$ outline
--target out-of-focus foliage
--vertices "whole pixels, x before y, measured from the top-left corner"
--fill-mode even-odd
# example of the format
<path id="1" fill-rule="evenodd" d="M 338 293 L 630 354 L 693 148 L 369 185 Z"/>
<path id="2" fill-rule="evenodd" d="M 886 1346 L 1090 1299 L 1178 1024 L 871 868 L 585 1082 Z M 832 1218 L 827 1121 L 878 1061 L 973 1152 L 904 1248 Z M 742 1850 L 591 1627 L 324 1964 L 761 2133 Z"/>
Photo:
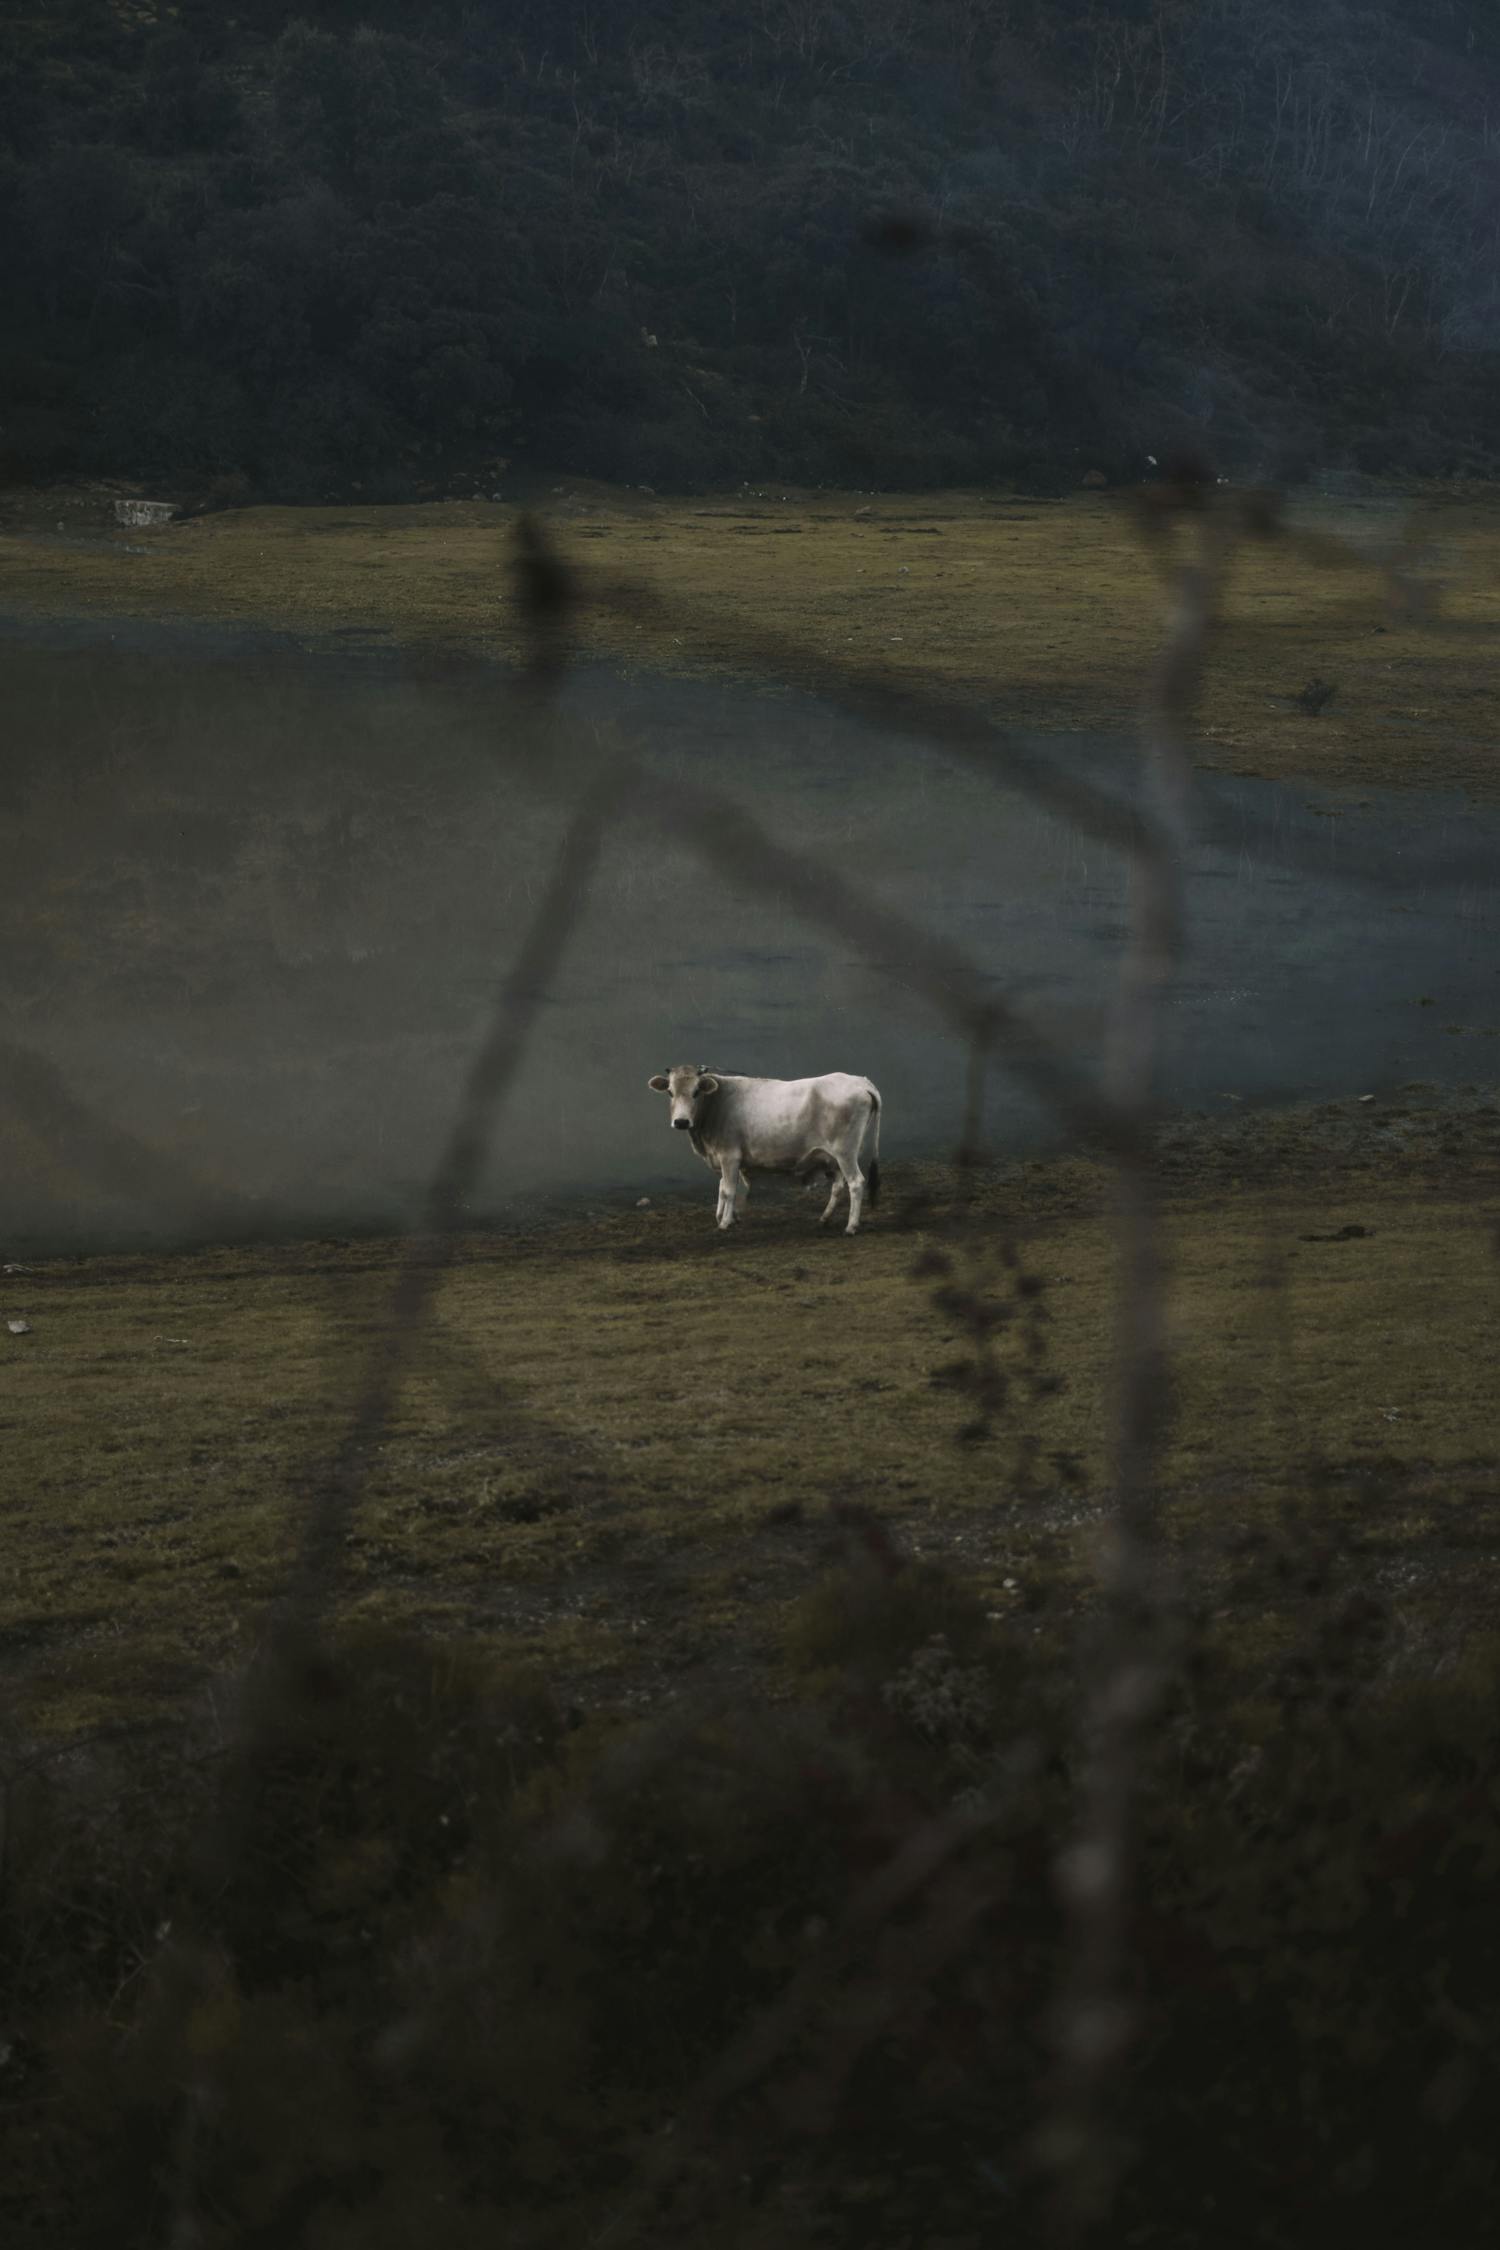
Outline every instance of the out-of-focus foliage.
<path id="1" fill-rule="evenodd" d="M 109 0 L 10 10 L 0 34 L 1 445 L 11 474 L 133 473 L 183 491 L 312 496 L 494 488 L 507 461 L 687 489 L 748 479 L 929 484 L 980 477 L 1069 482 L 1090 465 L 1120 474 L 1193 429 L 1227 469 L 1290 471 L 1319 459 L 1371 471 L 1485 471 L 1498 450 L 1500 17 L 1470 0 L 1368 0 L 1301 8 L 1280 0 L 598 0 L 358 0 L 130 7 Z M 893 210 L 934 220 L 937 244 L 903 260 L 863 237 L 871 216 Z"/>
<path id="2" fill-rule="evenodd" d="M 788 1637 L 780 1698 L 747 1695 L 628 1725 L 568 1711 L 541 1677 L 489 1673 L 455 1647 L 365 1633 L 249 1692 L 249 1731 L 187 1743 L 104 1745 L 71 1760 L 9 1761 L 0 1928 L 0 2216 L 10 2243 L 387 2245 L 614 2240 L 730 2245 L 1050 2241 L 1033 2151 L 1048 2099 L 1048 2014 L 1060 1937 L 1053 1869 L 1069 1830 L 1078 1757 L 1072 1680 L 1024 1618 L 990 1619 L 959 1584 L 894 1552 L 875 1521 L 852 1519 L 845 1562 L 809 1594 Z M 1341 1587 L 1318 1543 L 1290 1533 L 1245 1542 L 1235 1592 L 1294 1610 L 1282 1653 L 1231 1669 L 1206 1618 L 1190 1620 L 1140 1802 L 1140 1875 L 1130 1927 L 1137 2033 L 1119 2080 L 1116 2121 L 1133 2151 L 1114 2238 L 1181 2247 L 1482 2241 L 1498 2183 L 1493 2133 L 1500 1978 L 1493 1899 L 1500 1862 L 1493 1665 L 1427 1682 L 1392 1677 L 1396 1621 L 1378 1598 Z"/>

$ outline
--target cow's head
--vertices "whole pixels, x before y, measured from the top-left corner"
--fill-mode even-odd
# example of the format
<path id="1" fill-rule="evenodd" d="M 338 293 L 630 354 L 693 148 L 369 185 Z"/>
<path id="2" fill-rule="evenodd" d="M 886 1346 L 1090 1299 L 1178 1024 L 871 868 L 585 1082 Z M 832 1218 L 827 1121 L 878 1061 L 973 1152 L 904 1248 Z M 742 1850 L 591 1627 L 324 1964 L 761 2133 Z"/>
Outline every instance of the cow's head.
<path id="1" fill-rule="evenodd" d="M 650 1089 L 670 1095 L 670 1122 L 674 1128 L 689 1131 L 697 1124 L 703 1106 L 719 1089 L 719 1080 L 700 1066 L 682 1065 L 649 1079 Z"/>

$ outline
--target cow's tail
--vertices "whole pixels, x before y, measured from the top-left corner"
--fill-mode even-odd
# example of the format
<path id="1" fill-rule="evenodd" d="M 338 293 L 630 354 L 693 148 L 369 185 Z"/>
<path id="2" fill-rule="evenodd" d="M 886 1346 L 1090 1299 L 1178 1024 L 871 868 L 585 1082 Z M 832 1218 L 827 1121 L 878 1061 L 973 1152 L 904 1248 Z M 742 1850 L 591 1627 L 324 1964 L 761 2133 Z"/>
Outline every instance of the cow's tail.
<path id="1" fill-rule="evenodd" d="M 873 1136 L 871 1158 L 866 1174 L 867 1203 L 872 1210 L 878 1205 L 880 1180 L 879 1148 L 881 1096 L 871 1083 L 869 1089 L 872 1108 Z"/>

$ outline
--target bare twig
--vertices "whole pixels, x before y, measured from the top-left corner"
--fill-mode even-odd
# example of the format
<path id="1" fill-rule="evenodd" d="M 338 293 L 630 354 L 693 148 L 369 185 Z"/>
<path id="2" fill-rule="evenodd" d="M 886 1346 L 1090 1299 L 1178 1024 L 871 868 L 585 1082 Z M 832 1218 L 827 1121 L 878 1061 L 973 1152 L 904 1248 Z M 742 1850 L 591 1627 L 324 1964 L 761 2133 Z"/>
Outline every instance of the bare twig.
<path id="1" fill-rule="evenodd" d="M 1117 1421 L 1114 1501 L 1101 1558 L 1103 1607 L 1083 1721 L 1085 1765 L 1075 1831 L 1058 1869 L 1070 1930 L 1057 2001 L 1057 2068 L 1040 2151 L 1056 2175 L 1056 2217 L 1064 2239 L 1079 2241 L 1108 2220 L 1123 2160 L 1106 2117 L 1110 2084 L 1133 2031 L 1125 1980 L 1132 1818 L 1142 1732 L 1165 1683 L 1156 1589 L 1155 1483 L 1166 1390 L 1164 1275 L 1149 1147 L 1164 1003 L 1181 945 L 1180 862 L 1166 853 L 1141 853 L 1132 872 L 1132 937 L 1122 963 L 1109 1077 L 1115 1101 L 1137 1133 L 1118 1167 Z M 1174 617 L 1147 699 L 1143 727 L 1147 772 L 1166 826 L 1186 835 L 1191 774 L 1183 728 L 1191 710 L 1231 536 L 1223 518 L 1206 515 L 1200 522 L 1197 556 L 1180 566 Z"/>
<path id="2" fill-rule="evenodd" d="M 559 846 L 552 871 L 514 965 L 501 988 L 490 1030 L 471 1066 L 450 1130 L 427 1190 L 420 1229 L 406 1245 L 388 1310 L 378 1331 L 349 1428 L 317 1493 L 304 1535 L 291 1607 L 304 1631 L 337 1574 L 350 1518 L 374 1449 L 393 1411 L 413 1332 L 431 1301 L 438 1278 L 452 1256 L 455 1229 L 481 1176 L 495 1122 L 517 1074 L 536 1015 L 579 919 L 609 817 L 618 801 L 625 777 L 609 766 L 588 786 Z"/>
<path id="3" fill-rule="evenodd" d="M 787 899 L 811 922 L 833 929 L 859 946 L 870 963 L 924 999 L 966 1039 L 984 1051 L 998 1050 L 1006 1064 L 1075 1127 L 1117 1152 L 1131 1136 L 1130 1125 L 1053 1040 L 988 989 L 981 972 L 964 951 L 893 910 L 865 898 L 841 876 L 775 841 L 739 807 L 706 789 L 674 778 L 670 784 L 645 778 L 633 796 L 633 808 L 653 813 L 662 825 L 694 842 L 703 858 L 730 877 Z"/>
<path id="4" fill-rule="evenodd" d="M 695 647 L 718 664 L 801 685 L 831 705 L 888 733 L 902 732 L 917 736 L 997 785 L 1019 788 L 1093 838 L 1126 853 L 1138 849 L 1146 839 L 1150 817 L 1086 777 L 1066 770 L 1053 755 L 960 703 L 879 670 L 817 652 L 790 637 L 731 618 L 703 603 L 667 596 L 601 571 L 578 571 L 579 605 L 656 624 L 693 638 Z"/>

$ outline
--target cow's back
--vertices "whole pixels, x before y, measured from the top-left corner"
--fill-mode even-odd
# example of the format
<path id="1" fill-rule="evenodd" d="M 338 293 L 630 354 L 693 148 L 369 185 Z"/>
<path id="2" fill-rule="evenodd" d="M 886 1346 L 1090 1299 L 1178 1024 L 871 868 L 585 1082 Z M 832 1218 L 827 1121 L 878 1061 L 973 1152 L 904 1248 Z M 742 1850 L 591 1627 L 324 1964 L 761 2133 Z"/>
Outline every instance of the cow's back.
<path id="1" fill-rule="evenodd" d="M 809 1152 L 839 1137 L 850 1117 L 867 1099 L 878 1103 L 879 1096 L 869 1079 L 843 1071 L 795 1080 L 726 1076 L 720 1073 L 720 1091 L 704 1139 L 712 1148 L 737 1150 L 748 1163 L 765 1168 L 795 1170 L 804 1162 Z"/>

